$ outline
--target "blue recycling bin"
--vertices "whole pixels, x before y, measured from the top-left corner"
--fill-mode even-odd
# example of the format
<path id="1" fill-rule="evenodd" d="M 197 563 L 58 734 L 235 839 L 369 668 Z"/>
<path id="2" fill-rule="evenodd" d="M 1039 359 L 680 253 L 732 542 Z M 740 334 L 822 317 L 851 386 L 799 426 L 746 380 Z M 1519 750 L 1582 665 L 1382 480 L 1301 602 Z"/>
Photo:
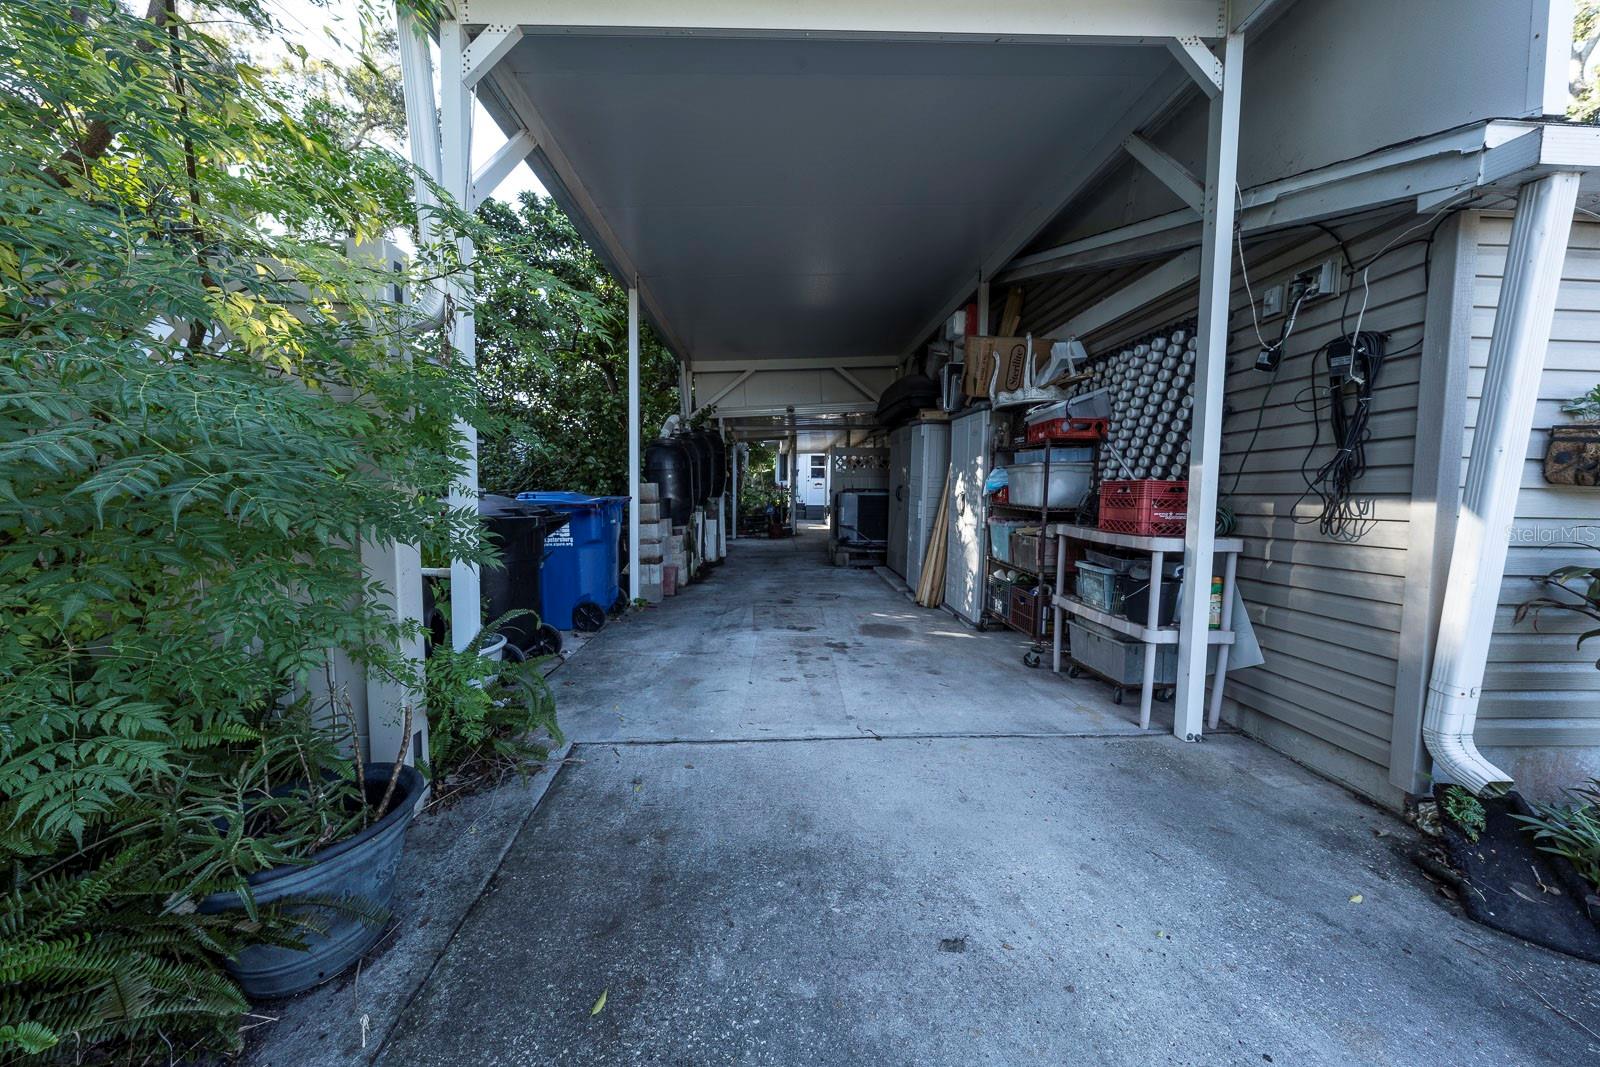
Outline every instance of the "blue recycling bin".
<path id="1" fill-rule="evenodd" d="M 544 561 L 541 572 L 541 614 L 545 622 L 559 629 L 598 630 L 604 623 L 607 613 L 620 598 L 618 549 L 624 509 L 629 497 L 594 497 L 572 492 L 528 492 L 517 494 L 518 501 L 544 506 L 569 517 L 568 525 L 546 536 Z"/>

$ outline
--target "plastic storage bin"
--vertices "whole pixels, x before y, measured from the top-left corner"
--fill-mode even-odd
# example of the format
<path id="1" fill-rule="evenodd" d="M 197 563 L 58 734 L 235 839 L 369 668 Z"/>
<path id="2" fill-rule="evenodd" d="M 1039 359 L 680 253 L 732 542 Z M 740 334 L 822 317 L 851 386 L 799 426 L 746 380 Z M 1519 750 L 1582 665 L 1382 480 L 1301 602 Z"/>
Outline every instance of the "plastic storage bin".
<path id="1" fill-rule="evenodd" d="M 1045 463 L 1031 464 L 1011 464 L 1007 469 L 1011 505 L 1021 507 L 1041 507 L 1068 509 L 1078 507 L 1088 494 L 1092 483 L 1094 464 L 1087 463 L 1050 464 L 1048 502 L 1046 506 L 1044 489 Z"/>
<path id="2" fill-rule="evenodd" d="M 1141 625 L 1147 623 L 1150 586 L 1148 564 L 1141 574 L 1117 576 L 1114 598 L 1117 604 L 1116 612 Z M 1157 614 L 1157 627 L 1164 627 L 1172 624 L 1181 594 L 1181 579 L 1164 574 L 1160 589 L 1160 601 Z"/>
<path id="3" fill-rule="evenodd" d="M 1148 570 L 1149 562 L 1148 557 L 1142 561 L 1135 558 L 1129 558 L 1116 556 L 1090 548 L 1085 548 L 1083 558 L 1094 565 L 1112 570 L 1118 574 L 1129 574 L 1142 562 L 1145 569 Z"/>
<path id="4" fill-rule="evenodd" d="M 1114 570 L 1085 561 L 1077 563 L 1075 589 L 1077 597 L 1088 606 L 1102 611 L 1114 613 L 1119 610 L 1120 604 L 1117 595 L 1117 574 Z"/>
<path id="5" fill-rule="evenodd" d="M 1013 531 L 1022 528 L 1028 524 L 1020 521 L 1000 520 L 991 520 L 988 525 L 991 558 L 1008 564 L 1013 562 L 1011 538 Z"/>
<path id="6" fill-rule="evenodd" d="M 1099 503 L 1099 529 L 1111 532 L 1143 536 L 1180 537 L 1184 535 L 1187 509 L 1187 481 L 1132 480 L 1102 482 Z"/>
<path id="7" fill-rule="evenodd" d="M 1095 674 L 1118 686 L 1132 686 L 1141 684 L 1143 680 L 1145 646 L 1143 642 L 1123 636 L 1087 620 L 1072 619 L 1069 623 L 1071 659 L 1074 664 Z M 1177 645 L 1157 645 L 1154 683 L 1158 685 L 1170 685 L 1176 682 L 1177 664 Z"/>
<path id="8" fill-rule="evenodd" d="M 568 516 L 568 526 L 545 538 L 546 557 L 541 573 L 541 613 L 545 621 L 560 629 L 598 630 L 604 623 L 607 614 L 622 597 L 619 581 L 619 543 L 623 513 L 628 497 L 593 497 L 571 492 L 530 492 L 518 494 L 517 500 L 541 505 Z"/>
<path id="9" fill-rule="evenodd" d="M 1017 583 L 1010 588 L 1007 617 L 1010 626 L 1035 639 L 1041 639 L 1051 636 L 1052 630 L 1053 612 L 1039 612 L 1039 601 L 1042 594 L 1034 587 L 1025 583 Z"/>
<path id="10" fill-rule="evenodd" d="M 1052 466 L 1070 463 L 1094 462 L 1095 450 L 1093 446 L 1062 446 L 1058 445 L 1047 448 Z M 1044 463 L 1046 456 L 1046 447 L 1020 449 L 1015 452 L 1013 459 L 1016 464 Z"/>
<path id="11" fill-rule="evenodd" d="M 1013 530 L 1011 537 L 1011 552 L 1010 561 L 1019 568 L 1041 576 L 1055 574 L 1056 564 L 1053 540 L 1044 537 L 1037 525 Z"/>
<path id="12" fill-rule="evenodd" d="M 987 581 L 986 586 L 985 607 L 990 614 L 997 618 L 1006 618 L 1009 612 L 1011 583 L 998 576 L 991 576 Z"/>
<path id="13" fill-rule="evenodd" d="M 1064 417 L 1028 426 L 1026 430 L 1026 443 L 1031 444 L 1041 444 L 1051 440 L 1066 441 L 1098 441 L 1106 436 L 1110 420 L 1101 418 L 1072 418 Z"/>

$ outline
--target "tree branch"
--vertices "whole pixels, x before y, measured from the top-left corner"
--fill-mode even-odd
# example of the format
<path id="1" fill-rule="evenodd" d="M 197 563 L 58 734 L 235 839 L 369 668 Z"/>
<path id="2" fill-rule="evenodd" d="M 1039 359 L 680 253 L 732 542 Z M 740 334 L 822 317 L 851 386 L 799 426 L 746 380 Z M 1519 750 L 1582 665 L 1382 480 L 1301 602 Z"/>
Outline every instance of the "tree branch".
<path id="1" fill-rule="evenodd" d="M 75 147 L 67 151 L 62 157 L 60 171 L 50 175 L 59 185 L 66 186 L 67 182 L 64 172 L 86 173 L 89 166 L 107 151 L 116 132 L 108 121 L 96 119 L 88 123 L 82 136 Z M 158 32 L 165 27 L 169 19 L 169 12 L 164 0 L 150 0 L 144 18 Z M 141 52 L 150 53 L 154 51 L 154 47 L 149 41 L 141 40 L 136 46 Z"/>

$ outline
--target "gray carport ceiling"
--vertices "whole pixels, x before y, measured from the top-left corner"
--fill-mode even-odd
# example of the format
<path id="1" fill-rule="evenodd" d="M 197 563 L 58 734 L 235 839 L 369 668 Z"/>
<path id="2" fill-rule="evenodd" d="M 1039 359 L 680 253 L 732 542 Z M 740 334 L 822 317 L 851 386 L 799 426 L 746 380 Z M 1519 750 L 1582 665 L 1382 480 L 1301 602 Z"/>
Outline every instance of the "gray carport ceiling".
<path id="1" fill-rule="evenodd" d="M 608 233 L 637 270 L 648 308 L 678 352 L 694 361 L 892 356 L 910 350 L 1006 235 L 1046 221 L 1062 199 L 1067 176 L 1177 69 L 1160 43 L 1109 45 L 557 35 L 528 35 L 517 44 L 495 75 L 515 81 L 600 217 L 581 220 L 593 232 Z M 567 184 L 563 175 L 545 174 L 553 189 Z"/>

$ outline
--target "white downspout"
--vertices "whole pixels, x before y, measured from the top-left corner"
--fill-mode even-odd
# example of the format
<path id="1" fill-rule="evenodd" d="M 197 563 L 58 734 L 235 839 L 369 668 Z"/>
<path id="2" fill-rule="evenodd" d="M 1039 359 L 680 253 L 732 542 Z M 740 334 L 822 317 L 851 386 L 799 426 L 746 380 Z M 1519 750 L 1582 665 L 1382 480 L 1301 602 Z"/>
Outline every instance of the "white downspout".
<path id="1" fill-rule="evenodd" d="M 440 137 L 435 102 L 432 65 L 427 39 L 416 19 L 403 5 L 397 4 L 399 55 L 411 162 L 418 172 L 414 177 L 414 197 L 417 203 L 419 245 L 426 246 L 436 241 L 436 215 L 439 205 L 428 179 L 441 182 Z M 412 307 L 416 317 L 407 327 L 414 332 L 438 326 L 443 320 L 446 304 L 443 282 L 437 280 L 423 292 Z"/>
<path id="2" fill-rule="evenodd" d="M 1461 507 L 1450 561 L 1423 722 L 1423 739 L 1435 763 L 1434 780 L 1458 785 L 1476 794 L 1508 788 L 1513 779 L 1478 752 L 1473 735 L 1508 547 L 1578 191 L 1579 174 L 1557 172 L 1523 186 L 1519 192 Z"/>

